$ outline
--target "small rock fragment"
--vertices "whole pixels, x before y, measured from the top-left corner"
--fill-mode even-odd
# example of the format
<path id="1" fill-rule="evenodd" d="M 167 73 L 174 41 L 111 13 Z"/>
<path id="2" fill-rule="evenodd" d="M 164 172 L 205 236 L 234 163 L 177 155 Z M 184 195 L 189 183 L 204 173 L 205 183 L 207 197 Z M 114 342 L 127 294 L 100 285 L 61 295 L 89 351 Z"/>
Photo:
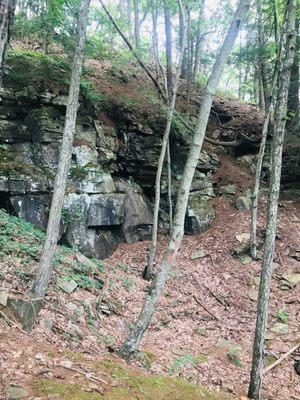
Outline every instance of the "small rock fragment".
<path id="1" fill-rule="evenodd" d="M 1 305 L 5 307 L 6 307 L 8 298 L 8 293 L 3 291 L 1 291 L 0 294 L 0 305 Z"/>
<path id="2" fill-rule="evenodd" d="M 76 282 L 72 279 L 68 280 L 64 279 L 58 279 L 58 286 L 65 292 L 69 294 L 71 294 L 77 287 L 78 286 Z"/>
<path id="3" fill-rule="evenodd" d="M 287 324 L 281 323 L 276 323 L 271 329 L 270 327 L 270 331 L 277 334 L 285 334 L 289 333 L 289 328 Z"/>
<path id="4" fill-rule="evenodd" d="M 250 233 L 242 233 L 237 235 L 236 234 L 236 239 L 240 242 L 245 242 L 250 240 Z"/>
<path id="5" fill-rule="evenodd" d="M 222 382 L 222 388 L 228 392 L 230 393 L 234 393 L 234 385 L 230 383 Z"/>
<path id="6" fill-rule="evenodd" d="M 190 259 L 193 260 L 202 258 L 206 256 L 207 254 L 204 250 L 200 249 L 201 250 L 198 250 L 191 254 Z"/>
<path id="7" fill-rule="evenodd" d="M 249 299 L 253 301 L 257 301 L 258 297 L 258 290 L 250 290 L 248 293 L 248 295 Z"/>
<path id="8" fill-rule="evenodd" d="M 250 197 L 242 196 L 241 196 L 237 198 L 236 203 L 236 208 L 241 211 L 243 212 L 247 212 L 250 211 L 252 205 L 252 201 Z"/>

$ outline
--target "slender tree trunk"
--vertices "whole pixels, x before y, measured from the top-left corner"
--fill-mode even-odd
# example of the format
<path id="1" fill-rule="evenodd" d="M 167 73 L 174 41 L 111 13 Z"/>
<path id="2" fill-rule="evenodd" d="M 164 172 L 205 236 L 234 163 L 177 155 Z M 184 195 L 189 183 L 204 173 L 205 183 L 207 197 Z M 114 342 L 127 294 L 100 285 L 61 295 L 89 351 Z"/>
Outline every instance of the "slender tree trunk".
<path id="1" fill-rule="evenodd" d="M 172 62 L 172 34 L 171 21 L 169 5 L 169 0 L 164 0 L 164 13 L 165 27 L 166 49 L 166 60 L 167 80 L 168 90 L 169 96 L 171 96 L 173 84 Z"/>
<path id="2" fill-rule="evenodd" d="M 299 124 L 300 118 L 299 112 L 300 104 L 299 93 L 300 77 L 299 73 L 300 61 L 300 39 L 299 22 L 300 20 L 298 16 L 296 19 L 296 32 L 297 34 L 295 51 L 294 60 L 291 73 L 291 78 L 289 90 L 288 101 L 288 114 L 287 127 L 289 132 L 294 134 L 298 134 L 300 137 L 300 128 Z"/>
<path id="3" fill-rule="evenodd" d="M 128 36 L 132 41 L 132 25 L 131 8 L 131 0 L 127 0 L 127 5 L 126 12 L 127 22 Z"/>
<path id="4" fill-rule="evenodd" d="M 179 81 L 181 70 L 183 55 L 185 49 L 186 39 L 186 26 L 184 12 L 183 7 L 180 0 L 179 2 L 180 6 L 181 18 L 183 22 L 183 37 L 182 46 L 180 50 L 178 61 L 176 74 L 172 94 L 171 101 L 168 108 L 167 118 L 167 122 L 163 138 L 160 156 L 159 157 L 157 170 L 155 184 L 155 198 L 153 218 L 152 234 L 151 243 L 148 260 L 147 266 L 144 272 L 145 279 L 149 280 L 151 277 L 157 246 L 158 220 L 159 214 L 161 187 L 161 179 L 164 161 L 166 156 L 166 151 L 169 146 L 169 138 L 172 121 L 174 113 L 177 95 Z"/>
<path id="5" fill-rule="evenodd" d="M 204 93 L 198 115 L 196 127 L 192 143 L 186 163 L 178 192 L 177 200 L 171 236 L 165 251 L 149 293 L 139 316 L 132 330 L 120 350 L 120 353 L 125 357 L 129 358 L 133 356 L 138 349 L 142 338 L 151 320 L 152 316 L 155 311 L 157 302 L 162 292 L 171 269 L 175 262 L 177 253 L 184 233 L 184 222 L 191 184 L 198 161 L 204 138 L 214 95 L 227 60 L 239 31 L 242 22 L 249 7 L 248 1 L 241 1 L 216 60 L 210 77 Z"/>
<path id="6" fill-rule="evenodd" d="M 139 49 L 141 45 L 140 40 L 140 27 L 139 8 L 139 0 L 133 0 L 134 10 L 134 26 L 135 44 L 137 49 Z"/>
<path id="7" fill-rule="evenodd" d="M 168 141 L 167 154 L 167 170 L 168 190 L 168 195 L 169 215 L 169 229 L 171 233 L 173 221 L 173 214 L 172 195 L 172 176 L 171 163 L 170 144 L 170 140 Z"/>
<path id="8" fill-rule="evenodd" d="M 279 41 L 276 43 L 277 47 L 276 54 L 276 59 L 273 76 L 270 89 L 270 97 L 267 101 L 264 117 L 264 120 L 262 132 L 262 137 L 259 152 L 257 158 L 254 181 L 254 184 L 252 196 L 252 213 L 251 228 L 250 237 L 251 255 L 253 260 L 257 260 L 257 242 L 256 238 L 257 226 L 257 222 L 258 204 L 260 183 L 261 173 L 266 142 L 269 126 L 270 116 L 271 112 L 271 108 L 274 98 L 276 85 L 280 71 L 280 61 L 281 59 L 283 42 L 286 28 L 285 22 L 283 23 L 281 38 L 279 40 L 277 34 L 275 35 Z M 277 0 L 273 1 L 277 4 Z"/>
<path id="9" fill-rule="evenodd" d="M 71 159 L 72 150 L 77 114 L 80 85 L 80 79 L 82 71 L 83 56 L 85 43 L 87 22 L 90 0 L 81 0 L 78 7 L 77 18 L 77 33 L 76 46 L 74 52 L 69 93 L 65 119 L 65 123 L 59 162 L 55 182 L 45 241 L 32 290 L 33 294 L 38 297 L 43 298 L 45 294 L 51 275 L 53 261 L 55 254 L 59 232 L 61 214 Z"/>
<path id="10" fill-rule="evenodd" d="M 283 67 L 279 77 L 279 88 L 275 112 L 274 129 L 271 158 L 271 166 L 270 189 L 268 204 L 266 235 L 264 249 L 264 255 L 262 263 L 261 277 L 258 296 L 257 315 L 253 352 L 252 365 L 248 397 L 257 400 L 261 399 L 262 382 L 262 378 L 264 363 L 264 347 L 267 324 L 270 289 L 272 274 L 272 267 L 275 242 L 277 219 L 278 203 L 280 187 L 282 156 L 286 119 L 288 91 L 293 60 L 295 37 L 296 0 L 287 0 L 287 31 Z"/>
<path id="11" fill-rule="evenodd" d="M 202 47 L 203 36 L 202 27 L 204 15 L 205 0 L 200 0 L 199 3 L 199 12 L 197 28 L 197 32 L 195 48 L 194 64 L 193 71 L 192 81 L 195 82 L 195 80 L 199 71 L 200 58 Z"/>
<path id="12" fill-rule="evenodd" d="M 1 0 L 0 3 L 0 87 L 2 86 L 5 58 L 6 58 L 6 54 L 10 39 L 10 32 L 14 16 L 15 8 L 16 4 L 16 0 Z"/>
<path id="13" fill-rule="evenodd" d="M 190 99 L 191 95 L 192 85 L 192 80 L 193 58 L 193 38 L 191 26 L 191 11 L 192 10 L 188 9 L 187 16 L 187 67 L 187 76 L 186 80 L 187 84 L 186 105 L 186 112 L 188 115 L 189 111 Z"/>
<path id="14" fill-rule="evenodd" d="M 267 89 L 266 65 L 265 54 L 265 35 L 264 30 L 263 17 L 262 0 L 257 0 L 257 4 L 258 26 L 258 34 L 259 50 L 260 52 L 258 60 L 258 73 L 259 79 L 260 107 L 262 111 L 265 111 L 266 105 L 266 100 L 268 96 Z"/>

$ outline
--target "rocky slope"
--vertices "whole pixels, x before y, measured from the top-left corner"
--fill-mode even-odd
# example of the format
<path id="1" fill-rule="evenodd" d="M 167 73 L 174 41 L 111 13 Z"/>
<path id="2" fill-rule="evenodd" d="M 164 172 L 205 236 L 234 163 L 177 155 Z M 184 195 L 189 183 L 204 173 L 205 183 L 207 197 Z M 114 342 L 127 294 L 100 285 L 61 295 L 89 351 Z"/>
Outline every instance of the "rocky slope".
<path id="1" fill-rule="evenodd" d="M 165 123 L 164 109 L 146 78 L 132 66 L 130 70 L 112 64 L 90 61 L 86 69 L 77 121 L 73 155 L 61 226 L 61 242 L 75 247 L 88 256 L 104 258 L 111 254 L 121 241 L 131 243 L 149 237 L 152 220 L 151 200 L 153 199 L 155 175 Z M 10 69 L 0 96 L 0 207 L 31 222 L 38 227 L 46 228 L 52 189 L 57 165 L 64 122 L 69 65 L 66 60 L 42 56 L 37 52 L 14 50 L 9 57 Z M 231 141 L 239 137 L 249 137 L 251 150 L 244 144 L 234 148 L 237 154 L 255 150 L 254 137 L 259 135 L 261 124 L 261 116 L 254 108 L 217 96 L 213 108 L 208 128 L 208 135 L 214 140 Z M 186 233 L 195 234 L 202 232 L 209 227 L 214 217 L 214 212 L 211 200 L 215 196 L 212 176 L 220 164 L 214 146 L 206 145 L 201 155 L 193 183 L 186 218 Z M 178 119 L 173 123 L 170 148 L 172 163 L 172 190 L 173 204 L 187 154 L 190 135 Z M 162 186 L 161 228 L 168 228 L 166 171 L 164 171 Z M 191 107 L 191 123 L 198 107 L 200 93 L 195 87 Z M 179 108 L 183 108 L 182 98 L 179 102 Z"/>

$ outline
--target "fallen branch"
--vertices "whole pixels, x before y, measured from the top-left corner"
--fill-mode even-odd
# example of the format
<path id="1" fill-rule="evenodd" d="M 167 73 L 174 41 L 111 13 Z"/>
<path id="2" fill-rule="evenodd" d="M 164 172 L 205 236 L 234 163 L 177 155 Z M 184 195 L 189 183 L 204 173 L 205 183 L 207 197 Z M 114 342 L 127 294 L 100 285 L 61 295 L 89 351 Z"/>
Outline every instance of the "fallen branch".
<path id="1" fill-rule="evenodd" d="M 283 355 L 275 362 L 264 369 L 264 373 L 266 373 L 268 372 L 284 361 L 285 359 L 300 347 L 300 343 L 299 343 L 296 345 Z"/>
<path id="2" fill-rule="evenodd" d="M 64 368 L 66 369 L 80 374 L 85 376 L 85 378 L 89 380 L 97 383 L 98 382 L 108 385 L 108 383 L 102 379 L 95 376 L 91 373 L 78 369 L 73 367 L 62 364 L 58 364 L 55 366 Z"/>
<path id="3" fill-rule="evenodd" d="M 2 317 L 9 326 L 12 326 L 16 324 L 12 321 L 12 320 L 7 317 L 5 313 L 0 310 L 0 316 L 2 316 Z"/>
<path id="4" fill-rule="evenodd" d="M 219 321 L 220 321 L 219 317 L 218 317 L 211 312 L 207 307 L 203 305 L 201 301 L 194 295 L 193 296 L 194 300 L 209 314 L 215 319 Z"/>
<path id="5" fill-rule="evenodd" d="M 226 300 L 221 298 L 212 291 L 209 287 L 204 284 L 203 285 L 217 301 L 226 309 L 227 309 L 229 305 L 227 301 Z"/>

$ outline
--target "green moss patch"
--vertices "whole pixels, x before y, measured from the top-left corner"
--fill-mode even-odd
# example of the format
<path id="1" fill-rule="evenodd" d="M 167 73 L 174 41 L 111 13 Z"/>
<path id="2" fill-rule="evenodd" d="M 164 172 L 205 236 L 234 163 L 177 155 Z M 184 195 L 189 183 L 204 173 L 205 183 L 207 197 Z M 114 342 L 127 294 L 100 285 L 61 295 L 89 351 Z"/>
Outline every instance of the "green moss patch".
<path id="1" fill-rule="evenodd" d="M 87 391 L 81 386 L 74 384 L 68 384 L 53 380 L 42 380 L 34 382 L 32 389 L 35 396 L 57 395 L 60 399 L 67 400 L 97 399 L 110 400 L 202 400 L 230 400 L 226 394 L 210 391 L 199 386 L 193 385 L 182 379 L 146 374 L 136 370 L 120 362 L 113 360 L 107 359 L 96 363 L 95 365 L 101 377 L 101 372 L 105 374 L 105 378 L 110 384 L 107 391 L 103 394 Z"/>

